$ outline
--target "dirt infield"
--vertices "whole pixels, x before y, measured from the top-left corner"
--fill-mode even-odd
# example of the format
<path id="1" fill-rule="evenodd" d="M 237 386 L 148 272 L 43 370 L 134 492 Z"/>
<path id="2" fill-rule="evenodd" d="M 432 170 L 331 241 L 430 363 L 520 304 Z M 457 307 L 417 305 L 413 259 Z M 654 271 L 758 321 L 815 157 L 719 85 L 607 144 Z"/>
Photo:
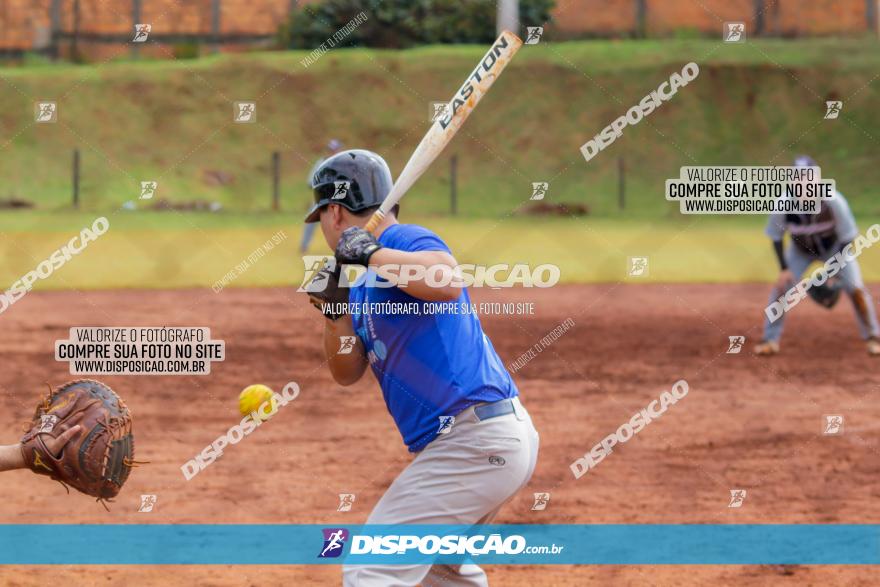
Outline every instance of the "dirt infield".
<path id="1" fill-rule="evenodd" d="M 751 355 L 768 286 L 617 285 L 559 287 L 537 291 L 477 291 L 473 302 L 535 302 L 533 316 L 482 315 L 484 327 L 508 365 L 569 317 L 575 325 L 514 375 L 542 438 L 541 455 L 531 485 L 502 510 L 498 523 L 880 523 L 880 490 L 876 484 L 880 457 L 880 361 L 866 356 L 847 301 L 830 313 L 805 300 L 790 317 L 781 355 L 766 360 Z M 349 389 L 333 384 L 318 347 L 321 319 L 293 289 L 228 290 L 215 294 L 209 290 L 31 293 L 0 316 L 0 399 L 2 406 L 0 444 L 13 443 L 48 381 L 56 385 L 70 378 L 65 364 L 54 361 L 54 344 L 73 326 L 210 326 L 213 337 L 226 340 L 227 359 L 205 377 L 100 377 L 124 395 L 135 416 L 137 458 L 152 463 L 136 470 L 109 513 L 83 495 L 66 496 L 61 486 L 21 470 L 2 474 L 1 523 L 360 523 L 409 458 L 371 375 Z M 877 571 L 862 567 L 544 567 L 489 567 L 493 586 L 523 585 L 872 584 Z M 338 585 L 339 567 L 62 567 L 7 567 L 0 570 L 3 585 L 35 585 L 61 580 L 71 585 Z M 300 397 L 191 481 L 185 481 L 179 467 L 239 420 L 236 394 L 248 383 L 265 382 L 277 390 L 290 380 L 300 383 Z M 690 393 L 582 478 L 575 480 L 568 465 L 680 379 L 688 380 Z M 843 414 L 846 424 L 842 436 L 822 435 L 825 414 Z M 154 513 L 137 513 L 141 493 L 159 496 Z M 352 512 L 336 512 L 339 492 L 357 494 Z M 533 492 L 551 492 L 546 511 L 531 511 Z M 726 354 L 731 335 L 748 337 L 742 354 Z M 728 508 L 731 488 L 748 490 L 742 508 Z"/>

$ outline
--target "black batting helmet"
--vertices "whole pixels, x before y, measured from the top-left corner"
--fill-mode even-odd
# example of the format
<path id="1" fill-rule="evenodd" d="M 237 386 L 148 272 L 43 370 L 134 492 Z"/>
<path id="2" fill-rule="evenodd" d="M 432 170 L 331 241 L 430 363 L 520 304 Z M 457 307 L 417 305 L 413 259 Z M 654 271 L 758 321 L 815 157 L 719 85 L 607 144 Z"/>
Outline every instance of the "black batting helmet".
<path id="1" fill-rule="evenodd" d="M 360 149 L 354 149 L 341 152 L 328 158 L 319 165 L 311 180 L 315 202 L 305 218 L 306 223 L 318 222 L 321 208 L 333 203 L 341 205 L 352 212 L 357 212 L 380 205 L 390 191 L 393 183 L 390 169 L 382 157 L 373 152 Z"/>

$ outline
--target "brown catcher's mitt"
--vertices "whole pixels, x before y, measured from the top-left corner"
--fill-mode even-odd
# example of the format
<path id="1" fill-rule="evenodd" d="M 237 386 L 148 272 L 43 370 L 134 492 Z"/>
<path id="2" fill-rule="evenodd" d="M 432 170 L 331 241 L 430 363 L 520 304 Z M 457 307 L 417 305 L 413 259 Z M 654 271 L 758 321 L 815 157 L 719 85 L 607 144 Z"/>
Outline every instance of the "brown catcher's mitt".
<path id="1" fill-rule="evenodd" d="M 127 479 L 133 465 L 134 447 L 131 414 L 122 399 L 108 386 L 93 380 L 77 380 L 65 384 L 49 394 L 36 410 L 31 429 L 21 439 L 22 453 L 26 466 L 36 473 L 48 476 L 102 502 L 116 496 Z M 48 434 L 54 437 L 78 424 L 82 430 L 71 439 L 57 457 L 49 451 L 41 435 Z"/>

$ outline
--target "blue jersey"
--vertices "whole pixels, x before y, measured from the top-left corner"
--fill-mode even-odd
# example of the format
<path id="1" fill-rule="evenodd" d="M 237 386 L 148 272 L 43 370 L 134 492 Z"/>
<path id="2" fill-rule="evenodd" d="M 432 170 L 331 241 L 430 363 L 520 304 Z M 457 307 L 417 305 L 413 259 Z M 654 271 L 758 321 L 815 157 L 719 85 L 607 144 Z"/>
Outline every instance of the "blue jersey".
<path id="1" fill-rule="evenodd" d="M 434 312 L 442 306 L 436 302 L 426 302 L 413 297 L 400 288 L 369 286 L 372 280 L 384 281 L 370 270 L 364 283 L 351 288 L 352 320 L 355 331 L 363 344 L 373 371 L 380 384 L 387 407 L 411 453 L 420 451 L 437 436 L 443 420 L 477 403 L 492 402 L 516 396 L 519 392 L 483 330 L 478 317 L 470 310 L 469 294 L 465 288 L 455 303 L 456 311 Z M 405 251 L 451 251 L 439 237 L 425 228 L 413 225 L 395 224 L 386 229 L 377 240 L 387 248 Z M 390 303 L 394 311 L 371 312 L 371 304 Z"/>

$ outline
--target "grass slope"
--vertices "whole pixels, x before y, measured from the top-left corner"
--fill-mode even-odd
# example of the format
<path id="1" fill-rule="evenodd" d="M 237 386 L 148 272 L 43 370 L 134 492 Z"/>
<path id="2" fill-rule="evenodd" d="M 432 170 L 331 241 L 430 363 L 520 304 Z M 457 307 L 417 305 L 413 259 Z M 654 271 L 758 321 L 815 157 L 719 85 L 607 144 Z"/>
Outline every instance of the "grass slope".
<path id="1" fill-rule="evenodd" d="M 787 164 L 795 151 L 813 154 L 850 200 L 863 230 L 880 217 L 875 191 L 880 175 L 876 160 L 878 129 L 876 113 L 880 59 L 876 41 L 823 39 L 798 41 L 761 40 L 737 46 L 708 41 L 570 42 L 525 47 L 450 147 L 406 197 L 403 220 L 426 224 L 449 242 L 461 263 L 558 263 L 564 282 L 625 281 L 626 257 L 648 255 L 652 261 L 647 281 L 712 282 L 769 280 L 775 265 L 758 217 L 682 217 L 663 197 L 663 182 L 685 164 Z M 111 219 L 111 231 L 37 289 L 128 287 L 210 287 L 280 229 L 288 238 L 232 282 L 232 287 L 291 284 L 303 274 L 296 250 L 308 197 L 304 176 L 328 138 L 380 151 L 398 173 L 427 128 L 429 102 L 448 98 L 484 51 L 485 47 L 423 47 L 409 51 L 334 50 L 306 69 L 299 63 L 305 52 L 224 55 L 195 61 L 143 61 L 84 66 L 43 64 L 0 70 L 0 198 L 18 196 L 38 203 L 36 211 L 0 211 L 0 286 L 3 290 L 102 213 Z M 587 164 L 579 153 L 579 146 L 692 59 L 701 65 L 701 76 Z M 140 180 L 159 180 L 159 196 L 181 201 L 203 199 L 223 202 L 223 213 L 160 213 L 119 211 L 123 202 L 137 198 Z M 551 181 L 548 200 L 588 203 L 592 216 L 566 219 L 525 218 L 512 212 L 530 196 L 531 181 Z M 283 151 L 283 214 L 269 213 L 269 161 L 272 150 Z M 83 154 L 82 211 L 70 211 L 70 151 L 78 146 Z M 448 217 L 448 157 L 457 152 L 459 161 L 459 217 Z M 54 125 L 33 124 L 33 101 L 57 100 L 61 119 Z M 253 99 L 258 105 L 258 124 L 233 124 L 232 101 Z M 617 156 L 626 157 L 627 209 L 617 208 Z M 879 252 L 867 251 L 861 260 L 866 280 L 880 280 Z M 845 101 L 840 120 L 823 121 L 825 98 Z M 228 186 L 210 186 L 204 180 L 205 171 L 221 171 L 235 178 Z"/>
<path id="2" fill-rule="evenodd" d="M 407 197 L 406 208 L 419 213 L 440 214 L 448 210 L 449 156 L 458 153 L 460 210 L 464 216 L 501 216 L 528 198 L 532 181 L 551 181 L 551 200 L 588 203 L 595 215 L 660 218 L 678 214 L 662 197 L 663 182 L 685 164 L 789 164 L 794 152 L 813 153 L 860 213 L 880 214 L 880 206 L 874 196 L 880 173 L 875 161 L 880 135 L 876 114 L 880 85 L 876 80 L 880 59 L 876 40 L 761 40 L 740 45 L 706 41 L 589 41 L 525 46 L 452 144 Z M 38 203 L 44 209 L 66 209 L 70 199 L 70 151 L 79 146 L 83 155 L 82 199 L 86 210 L 111 210 L 138 195 L 139 180 L 159 180 L 159 195 L 177 200 L 215 199 L 234 211 L 266 211 L 270 203 L 269 153 L 282 151 L 284 207 L 299 210 L 305 206 L 304 176 L 329 137 L 383 153 L 397 173 L 427 128 L 429 102 L 447 100 L 486 48 L 472 45 L 395 51 L 338 49 L 306 69 L 299 63 L 305 52 L 228 55 L 194 61 L 121 63 L 82 66 L 48 65 L 0 70 L 0 153 L 0 198 L 15 195 Z M 577 149 L 691 59 L 701 66 L 701 76 L 640 124 L 626 129 L 616 142 L 587 164 Z M 52 100 L 59 102 L 59 124 L 34 125 L 33 101 Z M 233 124 L 232 101 L 257 101 L 257 124 Z M 617 210 L 617 156 L 626 159 L 628 199 L 626 212 Z M 823 121 L 825 99 L 845 101 L 840 120 Z M 204 179 L 205 172 L 221 171 L 235 178 L 228 186 L 210 186 Z"/>

